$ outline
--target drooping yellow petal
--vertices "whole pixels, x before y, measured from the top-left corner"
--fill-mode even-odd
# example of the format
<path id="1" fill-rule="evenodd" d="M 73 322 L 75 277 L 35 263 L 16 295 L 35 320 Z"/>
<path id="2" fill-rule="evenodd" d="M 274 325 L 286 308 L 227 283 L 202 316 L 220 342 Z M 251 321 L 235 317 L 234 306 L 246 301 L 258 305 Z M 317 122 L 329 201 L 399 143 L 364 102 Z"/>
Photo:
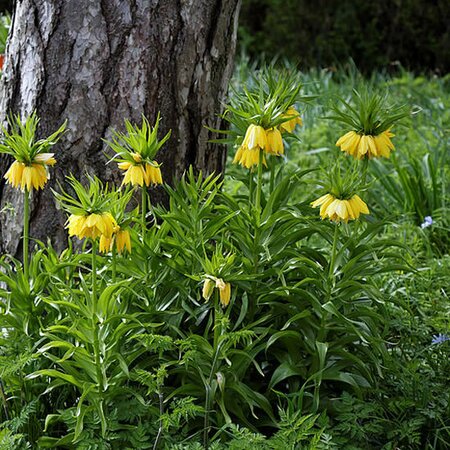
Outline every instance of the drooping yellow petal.
<path id="1" fill-rule="evenodd" d="M 340 137 L 336 143 L 337 146 L 341 148 L 341 150 L 351 155 L 352 156 L 357 157 L 358 148 L 361 140 L 361 136 L 354 131 L 349 131 L 344 135 Z"/>
<path id="2" fill-rule="evenodd" d="M 21 162 L 17 161 L 14 161 L 6 173 L 4 177 L 7 181 L 7 183 L 8 183 L 15 188 L 19 188 L 20 184 L 21 186 L 23 171 L 26 165 Z"/>
<path id="3" fill-rule="evenodd" d="M 21 184 L 21 189 L 24 190 L 26 186 L 28 191 L 30 191 L 32 187 L 32 181 L 33 183 L 32 176 L 33 174 L 31 166 L 25 166 L 23 170 Z"/>
<path id="4" fill-rule="evenodd" d="M 219 289 L 219 296 L 222 307 L 225 307 L 229 305 L 231 297 L 231 286 L 229 282 L 225 282 L 227 283 L 224 283 L 224 287 L 221 289 Z"/>
<path id="5" fill-rule="evenodd" d="M 238 150 L 232 163 L 238 163 L 243 166 L 249 169 L 253 166 L 259 164 L 259 157 L 260 149 L 258 148 L 251 150 L 243 145 L 238 149 Z M 263 157 L 263 164 L 266 164 L 264 156 Z"/>
<path id="6" fill-rule="evenodd" d="M 389 131 L 391 130 L 387 130 L 374 137 L 374 141 L 376 146 L 377 147 L 379 156 L 383 156 L 384 157 L 389 158 L 390 156 L 391 151 L 395 149 L 395 148 L 390 138 L 394 136 L 395 135 Z"/>
<path id="7" fill-rule="evenodd" d="M 326 202 L 329 198 L 334 199 L 332 195 L 330 194 L 325 194 L 318 199 L 313 202 L 311 202 L 311 206 L 314 208 L 315 208 L 321 205 Z"/>
<path id="8" fill-rule="evenodd" d="M 265 149 L 266 152 L 271 154 L 278 155 L 284 154 L 284 149 L 282 137 L 281 132 L 276 128 L 272 128 L 266 131 L 267 142 L 267 146 Z"/>
<path id="9" fill-rule="evenodd" d="M 48 174 L 46 169 L 42 164 L 34 163 L 31 166 L 31 170 L 32 184 L 34 189 L 40 189 L 44 187 L 48 179 Z"/>
<path id="10" fill-rule="evenodd" d="M 112 244 L 112 237 L 109 238 L 104 235 L 102 235 L 100 236 L 99 247 L 99 251 L 103 253 L 107 253 L 111 250 Z"/>
<path id="11" fill-rule="evenodd" d="M 286 113 L 282 115 L 282 118 L 288 118 L 290 119 L 280 124 L 281 131 L 286 131 L 290 133 L 294 131 L 296 125 L 302 126 L 303 122 L 298 111 L 297 111 L 293 106 L 289 107 Z"/>
<path id="12" fill-rule="evenodd" d="M 202 297 L 206 300 L 208 301 L 210 298 L 213 292 L 215 286 L 215 282 L 211 279 L 210 278 L 206 278 L 204 281 L 202 291 Z"/>
<path id="13" fill-rule="evenodd" d="M 344 200 L 345 205 L 348 213 L 348 218 L 351 220 L 353 220 L 359 217 L 359 214 L 356 215 L 353 209 L 349 200 Z"/>
<path id="14" fill-rule="evenodd" d="M 161 171 L 159 167 L 155 167 L 150 164 L 146 163 L 145 166 L 144 175 L 144 179 L 146 186 L 150 186 L 152 184 L 156 185 L 161 184 L 162 184 L 162 178 Z M 155 161 L 152 163 L 157 164 Z"/>
<path id="15" fill-rule="evenodd" d="M 69 218 L 67 224 L 68 230 L 69 232 L 69 236 L 76 236 L 80 238 L 81 239 L 85 236 L 81 235 L 83 234 L 83 230 L 85 227 L 86 216 L 76 215 L 72 214 Z"/>
<path id="16" fill-rule="evenodd" d="M 244 138 L 243 145 L 247 147 L 250 150 L 265 149 L 267 146 L 267 140 L 266 131 L 262 127 L 257 125 L 251 124 L 248 128 L 246 134 Z"/>
<path id="17" fill-rule="evenodd" d="M 366 214 L 370 213 L 366 203 L 357 195 L 355 193 L 350 200 L 350 203 L 353 210 L 354 211 L 359 215 L 358 213 Z"/>
<path id="18" fill-rule="evenodd" d="M 329 206 L 335 201 L 335 197 L 331 195 L 329 195 L 329 196 L 322 204 L 319 212 L 322 219 L 325 219 L 327 216 L 327 211 Z"/>
<path id="19" fill-rule="evenodd" d="M 128 230 L 121 230 L 116 233 L 115 237 L 116 241 L 116 247 L 119 254 L 124 253 L 122 252 L 126 249 L 130 254 L 131 252 L 131 243 L 130 234 Z"/>

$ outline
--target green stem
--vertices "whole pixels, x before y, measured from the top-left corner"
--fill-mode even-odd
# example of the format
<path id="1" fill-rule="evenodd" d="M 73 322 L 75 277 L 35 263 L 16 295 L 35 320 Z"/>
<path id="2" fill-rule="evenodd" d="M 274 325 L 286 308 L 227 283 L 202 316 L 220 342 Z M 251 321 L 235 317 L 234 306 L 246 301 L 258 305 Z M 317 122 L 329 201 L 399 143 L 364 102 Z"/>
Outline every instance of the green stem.
<path id="1" fill-rule="evenodd" d="M 163 400 L 164 402 L 163 394 L 159 391 L 158 390 L 159 404 L 159 426 L 157 436 L 154 443 L 153 450 L 157 449 L 161 440 L 162 435 L 163 431 L 163 421 L 162 417 L 164 412 L 164 405 Z"/>
<path id="2" fill-rule="evenodd" d="M 261 210 L 261 201 L 262 183 L 263 161 L 263 150 L 260 149 L 259 158 L 258 168 L 257 183 L 255 206 L 257 210 L 258 217 L 260 218 Z M 259 219 L 258 221 L 258 226 L 259 224 Z"/>
<path id="3" fill-rule="evenodd" d="M 336 222 L 335 227 L 331 255 L 330 263 L 329 268 L 329 276 L 330 282 L 334 277 L 334 268 L 336 256 L 338 237 L 339 230 L 338 229 L 339 226 Z"/>
<path id="4" fill-rule="evenodd" d="M 116 280 L 116 264 L 117 252 L 116 247 L 114 244 L 112 251 L 112 282 L 114 283 Z"/>
<path id="5" fill-rule="evenodd" d="M 147 229 L 146 224 L 147 205 L 148 201 L 148 196 L 147 187 L 143 186 L 141 190 L 141 197 L 142 203 L 141 207 L 142 221 L 142 232 L 144 238 L 146 230 Z"/>
<path id="6" fill-rule="evenodd" d="M 365 188 L 367 175 L 368 170 L 368 166 L 369 162 L 368 158 L 364 158 L 363 162 L 362 163 L 363 167 L 362 172 L 362 184 Z"/>
<path id="7" fill-rule="evenodd" d="M 334 266 L 335 264 L 337 247 L 339 230 L 338 229 L 338 225 L 336 222 L 335 227 L 333 241 L 328 272 L 328 282 L 327 289 L 326 302 L 331 301 L 331 295 L 335 280 L 334 271 Z M 324 342 L 327 332 L 326 324 L 328 317 L 328 312 L 324 310 L 322 312 L 321 322 L 317 340 L 320 342 Z"/>
<path id="8" fill-rule="evenodd" d="M 272 193 L 274 189 L 275 173 L 275 160 L 274 158 L 270 158 L 270 185 L 269 183 L 270 192 Z"/>
<path id="9" fill-rule="evenodd" d="M 213 346 L 214 355 L 209 376 L 207 380 L 205 399 L 205 409 L 204 428 L 203 445 L 206 450 L 209 448 L 209 434 L 210 428 L 209 419 L 211 408 L 211 404 L 212 400 L 211 395 L 211 387 L 213 375 L 216 371 L 216 366 L 220 351 L 220 345 L 219 340 L 222 333 L 222 328 L 219 324 L 219 320 L 222 314 L 219 303 L 219 296 L 216 289 L 214 305 Z"/>
<path id="10" fill-rule="evenodd" d="M 253 169 L 250 169 L 249 172 L 249 203 L 252 204 L 253 204 L 254 198 L 253 200 L 254 192 L 254 186 L 253 173 Z"/>
<path id="11" fill-rule="evenodd" d="M 92 318 L 93 340 L 94 354 L 96 369 L 97 378 L 97 382 L 99 386 L 99 392 L 101 397 L 103 390 L 103 379 L 100 355 L 98 320 L 97 309 L 98 309 L 97 286 L 97 242 L 94 238 L 92 241 L 92 311 Z"/>
<path id="12" fill-rule="evenodd" d="M 29 267 L 29 224 L 30 208 L 29 206 L 30 194 L 27 188 L 25 188 L 24 193 L 24 212 L 23 216 L 24 220 L 23 243 L 23 271 L 26 279 L 28 279 Z"/>

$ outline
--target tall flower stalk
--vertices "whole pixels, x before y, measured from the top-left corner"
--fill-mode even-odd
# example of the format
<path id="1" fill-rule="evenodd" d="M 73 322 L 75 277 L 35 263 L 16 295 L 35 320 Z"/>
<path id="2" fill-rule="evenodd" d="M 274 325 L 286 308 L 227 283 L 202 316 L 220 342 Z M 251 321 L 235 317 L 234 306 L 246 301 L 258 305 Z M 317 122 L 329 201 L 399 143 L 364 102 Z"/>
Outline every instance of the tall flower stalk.
<path id="1" fill-rule="evenodd" d="M 49 178 L 48 166 L 53 166 L 56 162 L 54 154 L 48 152 L 57 142 L 65 130 L 66 122 L 54 133 L 46 138 L 38 140 L 36 136 L 39 119 L 35 113 L 23 119 L 18 115 L 9 117 L 8 122 L 8 129 L 2 127 L 2 136 L 0 144 L 0 153 L 12 155 L 14 161 L 5 175 L 6 182 L 15 188 L 23 190 L 23 271 L 26 278 L 28 278 L 29 270 L 29 231 L 30 209 L 30 199 L 33 190 L 43 189 Z"/>
<path id="2" fill-rule="evenodd" d="M 29 206 L 30 200 L 30 194 L 26 188 L 24 190 L 24 195 L 23 218 L 23 271 L 26 279 L 28 279 L 29 255 L 29 226 L 30 204 Z"/>

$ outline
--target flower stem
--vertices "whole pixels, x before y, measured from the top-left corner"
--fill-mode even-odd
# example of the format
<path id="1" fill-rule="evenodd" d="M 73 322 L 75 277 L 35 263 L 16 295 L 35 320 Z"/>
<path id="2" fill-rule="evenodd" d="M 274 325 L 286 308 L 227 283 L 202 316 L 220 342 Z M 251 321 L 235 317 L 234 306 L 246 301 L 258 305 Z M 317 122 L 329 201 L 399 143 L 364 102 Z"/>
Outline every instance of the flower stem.
<path id="1" fill-rule="evenodd" d="M 270 193 L 272 193 L 274 189 L 275 175 L 275 162 L 274 158 L 270 158 L 270 178 L 269 189 Z"/>
<path id="2" fill-rule="evenodd" d="M 366 180 L 367 176 L 368 168 L 369 161 L 368 158 L 364 158 L 362 163 L 363 167 L 362 172 L 362 185 L 365 186 L 366 184 Z"/>
<path id="3" fill-rule="evenodd" d="M 257 186 L 256 195 L 255 206 L 257 210 L 258 217 L 260 217 L 261 211 L 261 200 L 262 182 L 263 160 L 263 151 L 264 150 L 260 149 L 259 156 L 258 170 L 257 181 Z M 259 222 L 258 220 L 258 224 L 259 226 Z"/>
<path id="4" fill-rule="evenodd" d="M 249 203 L 252 204 L 253 204 L 254 198 L 254 184 L 253 173 L 253 169 L 250 169 L 249 172 Z"/>
<path id="5" fill-rule="evenodd" d="M 143 237 L 145 236 L 146 228 L 146 220 L 148 197 L 147 187 L 143 186 L 141 190 L 141 197 L 142 203 L 141 207 L 142 221 L 142 231 Z"/>
<path id="6" fill-rule="evenodd" d="M 117 251 L 114 244 L 112 251 L 112 282 L 114 283 L 116 280 L 116 265 Z"/>
<path id="7" fill-rule="evenodd" d="M 339 234 L 338 228 L 338 224 L 334 224 L 335 228 L 333 240 L 329 270 L 329 279 L 331 280 L 334 276 L 334 267 L 335 263 L 337 246 L 338 238 L 338 232 Z"/>
<path id="8" fill-rule="evenodd" d="M 24 210 L 23 217 L 24 221 L 23 242 L 23 271 L 26 279 L 28 279 L 29 265 L 29 224 L 30 208 L 29 206 L 30 194 L 27 188 L 25 188 L 24 193 Z"/>
<path id="9" fill-rule="evenodd" d="M 97 382 L 99 387 L 99 393 L 102 397 L 103 389 L 103 378 L 101 365 L 100 352 L 99 338 L 98 319 L 97 311 L 98 307 L 97 288 L 97 243 L 96 239 L 92 239 L 92 308 L 92 320 L 93 338 L 93 342 L 94 354 L 97 378 Z"/>
<path id="10" fill-rule="evenodd" d="M 212 360 L 210 373 L 205 388 L 205 409 L 204 426 L 203 445 L 206 450 L 209 448 L 209 433 L 210 429 L 209 418 L 211 409 L 212 397 L 211 399 L 212 381 L 213 376 L 216 372 L 216 366 L 220 351 L 220 343 L 219 341 L 222 334 L 222 325 L 219 326 L 222 313 L 219 304 L 219 296 L 216 289 L 214 302 L 213 339 L 213 349 L 214 355 Z"/>

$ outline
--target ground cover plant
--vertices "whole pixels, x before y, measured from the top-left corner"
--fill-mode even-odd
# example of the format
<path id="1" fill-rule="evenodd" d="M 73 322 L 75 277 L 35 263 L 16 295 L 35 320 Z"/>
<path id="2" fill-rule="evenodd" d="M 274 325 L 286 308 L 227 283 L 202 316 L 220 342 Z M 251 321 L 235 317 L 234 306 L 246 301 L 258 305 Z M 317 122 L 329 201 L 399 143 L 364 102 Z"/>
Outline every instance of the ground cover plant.
<path id="1" fill-rule="evenodd" d="M 229 163 L 223 176 L 189 172 L 172 187 L 166 185 L 157 155 L 171 134 L 159 135 L 160 117 L 152 125 L 144 116 L 138 125 L 125 121 L 124 131 L 114 131 L 109 146 L 111 161 L 124 175 L 122 186 L 108 186 L 90 175 L 79 181 L 68 174 L 68 184 L 53 192 L 67 215 L 68 247 L 59 255 L 49 243 L 34 242 L 28 232 L 28 201 L 34 190 L 44 188 L 58 157 L 58 141 L 66 125 L 45 139 L 35 140 L 38 117 L 12 117 L 3 132 L 0 150 L 12 156 L 12 164 L 5 176 L 8 183 L 24 192 L 24 253 L 21 262 L 7 255 L 2 256 L 0 388 L 2 402 L 0 448 L 155 449 L 231 448 L 291 449 L 447 448 L 450 441 L 448 378 L 450 338 L 448 290 L 449 257 L 448 210 L 448 79 L 415 77 L 402 71 L 395 78 L 378 74 L 364 81 L 356 71 L 298 73 L 294 68 L 257 70 L 244 63 L 237 67 L 224 117 L 231 127 L 218 131 L 220 141 L 229 143 Z M 163 184 L 169 198 L 168 207 L 153 204 L 150 187 Z"/>

